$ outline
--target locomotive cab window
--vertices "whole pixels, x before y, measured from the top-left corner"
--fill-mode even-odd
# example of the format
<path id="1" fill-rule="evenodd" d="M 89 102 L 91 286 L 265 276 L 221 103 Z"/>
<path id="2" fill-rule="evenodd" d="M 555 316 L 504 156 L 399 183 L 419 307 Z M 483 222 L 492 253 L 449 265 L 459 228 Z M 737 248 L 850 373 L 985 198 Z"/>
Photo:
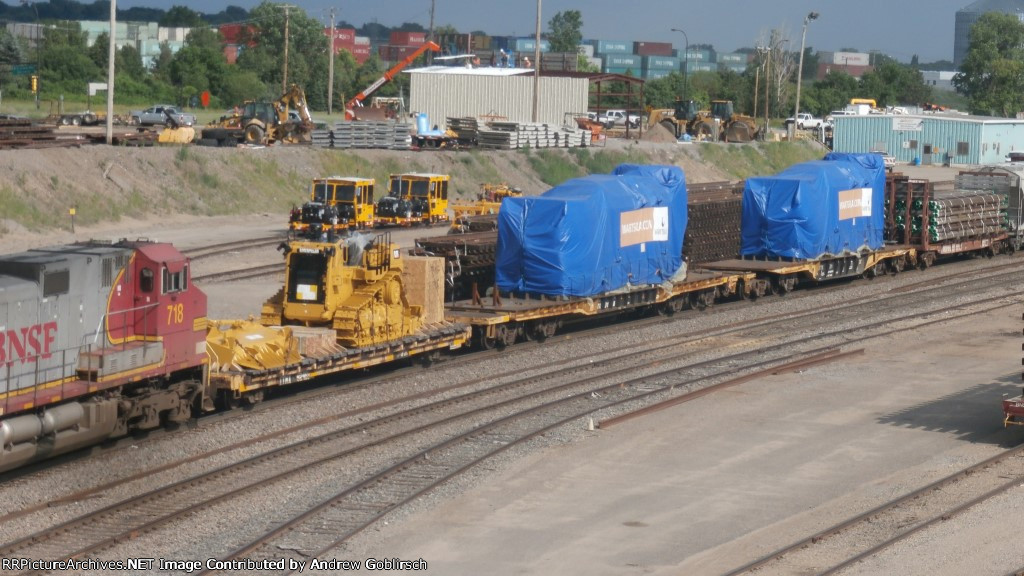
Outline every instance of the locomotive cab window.
<path id="1" fill-rule="evenodd" d="M 163 269 L 162 293 L 165 294 L 183 291 L 187 288 L 187 277 L 188 267 L 184 266 L 180 272 L 170 272 L 166 266 Z"/>
<path id="2" fill-rule="evenodd" d="M 153 292 L 154 288 L 154 273 L 152 269 L 148 268 L 144 268 L 140 270 L 139 281 L 139 286 L 141 291 L 146 293 Z"/>
<path id="3" fill-rule="evenodd" d="M 448 199 L 448 183 L 449 182 L 445 181 L 440 182 L 440 187 L 441 199 L 446 200 Z"/>

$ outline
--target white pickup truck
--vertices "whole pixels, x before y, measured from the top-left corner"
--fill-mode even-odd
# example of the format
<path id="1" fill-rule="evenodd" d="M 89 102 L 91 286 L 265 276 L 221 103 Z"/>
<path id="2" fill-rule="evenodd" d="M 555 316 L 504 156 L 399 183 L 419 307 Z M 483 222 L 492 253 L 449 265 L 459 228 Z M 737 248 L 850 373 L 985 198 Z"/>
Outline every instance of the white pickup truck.
<path id="1" fill-rule="evenodd" d="M 818 129 L 822 127 L 824 122 L 821 118 L 815 118 L 812 114 L 806 113 L 799 113 L 796 118 L 795 121 L 797 128 L 803 130 Z M 795 122 L 791 116 L 784 121 L 787 126 Z"/>
<path id="2" fill-rule="evenodd" d="M 606 126 L 615 125 L 627 125 L 633 129 L 639 127 L 640 119 L 637 115 L 627 114 L 625 110 L 617 109 L 609 109 L 598 117 L 598 121 Z"/>

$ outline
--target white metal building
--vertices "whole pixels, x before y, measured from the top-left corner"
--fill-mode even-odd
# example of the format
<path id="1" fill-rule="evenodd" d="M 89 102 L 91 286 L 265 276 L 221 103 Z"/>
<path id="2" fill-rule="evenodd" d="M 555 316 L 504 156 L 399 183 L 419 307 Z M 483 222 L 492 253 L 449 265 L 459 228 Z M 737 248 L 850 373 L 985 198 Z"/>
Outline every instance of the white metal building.
<path id="1" fill-rule="evenodd" d="M 447 117 L 496 117 L 515 122 L 531 122 L 533 118 L 534 81 L 533 70 L 484 67 L 472 68 L 445 66 L 431 66 L 407 71 L 411 75 L 409 102 L 410 113 L 427 113 L 430 126 L 444 126 Z M 589 82 L 587 78 L 578 78 L 540 75 L 538 122 L 560 125 L 564 123 L 566 113 L 587 113 Z"/>

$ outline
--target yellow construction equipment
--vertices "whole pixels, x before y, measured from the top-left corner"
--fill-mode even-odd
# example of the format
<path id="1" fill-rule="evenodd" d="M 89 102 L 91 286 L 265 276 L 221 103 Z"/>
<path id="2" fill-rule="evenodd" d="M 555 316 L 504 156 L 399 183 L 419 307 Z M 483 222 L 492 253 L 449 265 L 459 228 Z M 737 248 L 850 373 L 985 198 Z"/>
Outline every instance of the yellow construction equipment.
<path id="1" fill-rule="evenodd" d="M 267 145 L 279 142 L 290 144 L 301 144 L 311 142 L 314 124 L 307 105 L 304 91 L 293 83 L 290 88 L 276 101 L 270 102 L 248 101 L 233 114 L 212 122 L 202 129 L 201 144 L 221 146 L 241 144 Z"/>
<path id="2" fill-rule="evenodd" d="M 187 126 L 180 124 L 169 111 L 165 108 L 166 125 L 159 133 L 157 139 L 159 143 L 187 144 L 192 143 L 195 139 L 196 134 L 195 129 L 191 126 Z"/>
<path id="3" fill-rule="evenodd" d="M 365 229 L 374 227 L 374 194 L 375 180 L 371 178 L 331 176 L 322 178 L 314 178 L 311 185 L 310 200 L 299 209 L 293 209 L 290 219 L 289 228 L 293 233 L 308 233 L 316 237 L 329 230 L 336 233 L 351 229 Z"/>
<path id="4" fill-rule="evenodd" d="M 338 345 L 345 347 L 363 347 L 390 342 L 412 335 L 423 326 L 423 307 L 409 304 L 402 278 L 403 263 L 398 245 L 391 243 L 389 233 L 379 234 L 374 237 L 356 233 L 332 242 L 292 241 L 285 244 L 286 278 L 284 287 L 263 305 L 261 323 L 268 326 L 289 325 L 333 328 Z"/>
<path id="5" fill-rule="evenodd" d="M 470 203 L 450 204 L 453 213 L 455 222 L 463 217 L 491 214 L 497 214 L 504 198 L 509 197 L 520 197 L 524 194 L 519 188 L 509 187 L 506 183 L 500 184 L 482 184 L 482 190 L 477 195 L 476 201 Z"/>
<path id="6" fill-rule="evenodd" d="M 448 190 L 451 176 L 444 174 L 420 173 L 391 174 L 389 181 L 388 195 L 377 201 L 375 209 L 376 226 L 410 226 L 416 224 L 431 225 L 435 223 L 449 221 L 448 208 Z"/>
<path id="7" fill-rule="evenodd" d="M 698 140 L 705 141 L 723 140 L 729 142 L 749 142 L 757 138 L 759 134 L 756 121 L 752 117 L 735 113 L 732 100 L 712 100 L 710 110 L 699 110 L 696 101 L 676 99 L 674 109 L 649 109 L 648 114 L 648 128 L 661 124 L 671 131 L 678 138 L 685 133 Z"/>
<path id="8" fill-rule="evenodd" d="M 290 329 L 286 328 L 269 328 L 253 322 L 241 320 L 211 321 L 208 326 L 207 339 L 207 350 L 210 360 L 210 370 L 214 372 L 251 369 L 256 370 L 275 369 L 301 360 Z"/>

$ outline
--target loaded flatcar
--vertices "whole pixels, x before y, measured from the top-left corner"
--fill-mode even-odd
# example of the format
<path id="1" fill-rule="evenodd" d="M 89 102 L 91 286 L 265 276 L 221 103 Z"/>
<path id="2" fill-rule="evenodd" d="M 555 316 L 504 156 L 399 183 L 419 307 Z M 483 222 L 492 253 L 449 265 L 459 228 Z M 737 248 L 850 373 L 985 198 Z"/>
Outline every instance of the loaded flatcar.
<path id="1" fill-rule="evenodd" d="M 188 259 L 169 244 L 125 241 L 114 243 L 82 243 L 0 256 L 0 439 L 0 471 L 99 442 L 104 439 L 188 419 L 201 397 L 206 376 L 206 295 L 191 283 Z"/>
<path id="2" fill-rule="evenodd" d="M 889 271 L 898 272 L 908 265 L 916 264 L 916 251 L 912 246 L 886 243 L 884 236 L 884 206 L 886 186 L 886 172 L 883 159 L 877 154 L 846 154 L 830 153 L 822 160 L 794 165 L 775 176 L 751 178 L 746 181 L 743 194 L 739 258 L 701 264 L 703 269 L 724 272 L 748 272 L 758 275 L 753 291 L 757 295 L 791 292 L 801 282 L 813 283 L 846 277 L 879 275 Z"/>
<path id="3" fill-rule="evenodd" d="M 655 309 L 669 315 L 686 307 L 706 307 L 720 297 L 750 292 L 748 283 L 755 275 L 687 271 L 682 252 L 687 220 L 687 195 L 683 171 L 675 166 L 620 166 L 611 174 L 573 179 L 536 197 L 505 198 L 499 213 L 496 285 L 491 297 L 456 301 L 447 305 L 447 319 L 473 326 L 475 345 L 486 348 L 509 345 L 521 339 L 543 339 L 555 333 L 564 322 L 640 309 Z"/>

